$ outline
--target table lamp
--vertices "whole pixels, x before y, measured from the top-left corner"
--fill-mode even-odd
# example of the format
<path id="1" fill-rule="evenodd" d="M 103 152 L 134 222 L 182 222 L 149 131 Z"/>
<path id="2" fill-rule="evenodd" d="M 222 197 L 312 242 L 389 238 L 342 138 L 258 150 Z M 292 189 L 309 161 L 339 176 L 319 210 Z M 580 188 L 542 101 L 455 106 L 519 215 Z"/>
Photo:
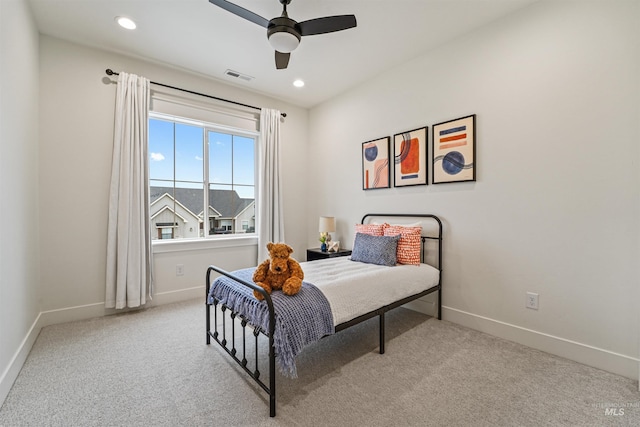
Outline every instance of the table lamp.
<path id="1" fill-rule="evenodd" d="M 319 220 L 319 227 L 320 237 L 319 239 L 321 243 L 321 251 L 326 253 L 327 249 L 327 244 L 331 239 L 331 235 L 328 233 L 335 232 L 335 217 L 329 217 L 321 216 Z"/>

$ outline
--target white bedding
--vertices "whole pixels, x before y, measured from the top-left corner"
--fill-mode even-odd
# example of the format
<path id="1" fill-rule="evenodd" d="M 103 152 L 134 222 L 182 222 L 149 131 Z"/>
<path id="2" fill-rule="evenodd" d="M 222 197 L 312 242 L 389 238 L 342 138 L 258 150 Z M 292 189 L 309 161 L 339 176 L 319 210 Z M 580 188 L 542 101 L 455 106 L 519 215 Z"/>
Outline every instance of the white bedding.
<path id="1" fill-rule="evenodd" d="M 386 305 L 436 286 L 439 281 L 439 270 L 427 264 L 413 265 L 398 265 L 390 267 L 351 261 L 350 257 L 335 257 L 321 260 L 300 263 L 305 275 L 304 280 L 318 287 L 323 293 L 330 304 L 333 316 L 334 325 L 338 325 Z"/>

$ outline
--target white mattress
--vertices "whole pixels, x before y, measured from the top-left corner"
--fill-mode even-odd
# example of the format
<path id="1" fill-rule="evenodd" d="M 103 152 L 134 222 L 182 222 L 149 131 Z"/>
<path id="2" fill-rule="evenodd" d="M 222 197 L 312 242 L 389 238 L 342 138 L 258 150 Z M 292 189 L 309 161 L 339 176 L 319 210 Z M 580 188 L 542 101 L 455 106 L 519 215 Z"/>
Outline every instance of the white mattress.
<path id="1" fill-rule="evenodd" d="M 439 270 L 427 264 L 413 265 L 399 265 L 390 267 L 351 261 L 350 257 L 335 257 L 321 260 L 300 263 L 305 275 L 304 280 L 318 287 L 323 293 L 330 304 L 333 315 L 334 325 L 338 325 L 386 305 L 436 286 L 439 281 Z"/>

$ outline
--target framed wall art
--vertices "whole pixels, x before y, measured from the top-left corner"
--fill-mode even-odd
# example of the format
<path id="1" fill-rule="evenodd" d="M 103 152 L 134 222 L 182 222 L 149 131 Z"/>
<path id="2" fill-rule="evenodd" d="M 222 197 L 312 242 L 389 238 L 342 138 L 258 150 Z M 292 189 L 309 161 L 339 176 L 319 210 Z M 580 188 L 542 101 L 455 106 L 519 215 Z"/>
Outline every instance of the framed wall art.
<path id="1" fill-rule="evenodd" d="M 475 114 L 438 124 L 432 126 L 432 184 L 471 181 L 476 181 L 475 128 Z"/>
<path id="2" fill-rule="evenodd" d="M 385 137 L 362 143 L 362 182 L 363 190 L 386 188 L 390 187 L 389 153 L 390 137 Z"/>
<path id="3" fill-rule="evenodd" d="M 404 132 L 394 135 L 394 186 L 398 187 L 427 184 L 427 137 L 428 127 L 424 127 Z"/>

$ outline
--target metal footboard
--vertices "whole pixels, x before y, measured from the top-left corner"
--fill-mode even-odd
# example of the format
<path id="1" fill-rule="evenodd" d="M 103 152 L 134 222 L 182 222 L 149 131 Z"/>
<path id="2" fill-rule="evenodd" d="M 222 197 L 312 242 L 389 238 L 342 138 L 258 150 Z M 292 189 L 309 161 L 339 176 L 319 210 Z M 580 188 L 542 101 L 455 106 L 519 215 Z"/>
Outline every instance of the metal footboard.
<path id="1" fill-rule="evenodd" d="M 211 265 L 207 270 L 205 303 L 206 307 L 206 342 L 209 346 L 212 337 L 269 396 L 270 408 L 270 416 L 274 417 L 276 413 L 275 351 L 274 342 L 275 320 L 275 313 L 271 297 L 264 289 L 252 283 L 239 279 L 226 271 Z M 269 312 L 269 322 L 268 331 L 264 331 L 260 328 L 249 325 L 247 319 L 241 314 L 236 312 L 229 307 L 214 298 L 213 304 L 209 304 L 209 292 L 211 285 L 211 275 L 214 271 L 230 278 L 262 294 L 267 304 Z M 261 333 L 267 336 L 269 351 L 268 360 L 269 378 L 268 385 L 260 378 L 258 338 Z M 248 327 L 252 331 L 248 332 L 255 338 L 255 346 L 254 350 L 255 358 L 253 366 L 248 363 L 246 341 Z M 240 319 L 242 345 L 240 358 L 236 344 L 236 319 Z M 231 339 L 227 340 L 227 318 L 231 323 Z M 214 311 L 213 333 L 211 329 L 211 309 L 213 305 Z M 222 317 L 222 324 L 219 331 L 218 314 Z"/>

